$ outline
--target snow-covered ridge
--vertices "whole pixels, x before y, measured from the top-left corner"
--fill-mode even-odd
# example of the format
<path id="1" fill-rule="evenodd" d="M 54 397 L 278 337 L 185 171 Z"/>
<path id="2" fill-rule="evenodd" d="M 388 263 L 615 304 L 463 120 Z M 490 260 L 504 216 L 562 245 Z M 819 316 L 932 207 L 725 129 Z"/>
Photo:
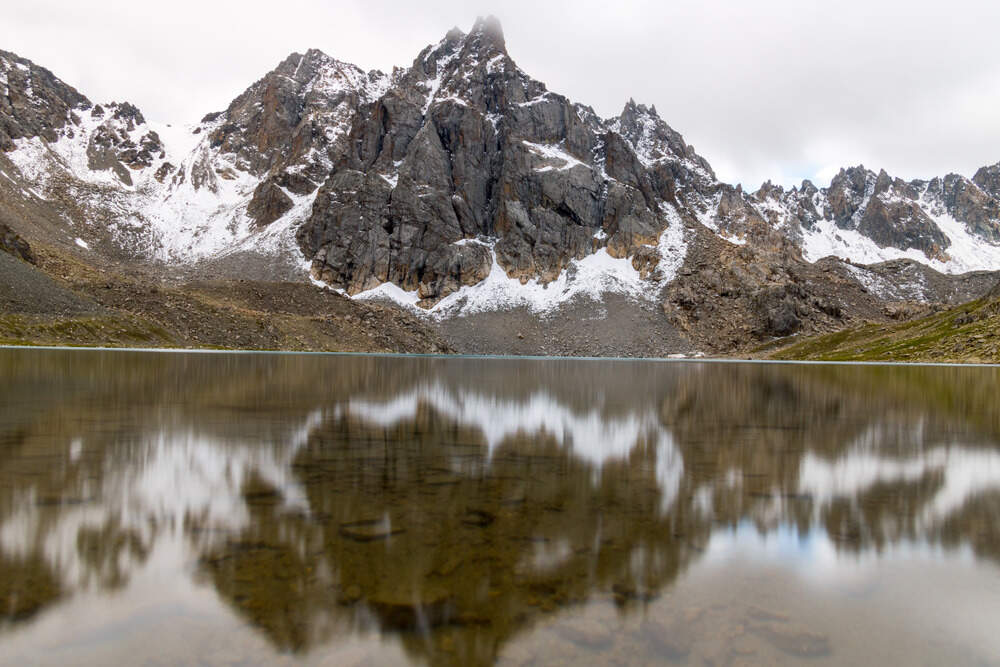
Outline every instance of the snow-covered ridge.
<path id="1" fill-rule="evenodd" d="M 127 170 L 131 183 L 123 181 L 112 168 L 94 169 L 89 154 L 100 130 L 117 124 L 114 119 L 83 114 L 78 126 L 68 125 L 62 130 L 58 141 L 51 143 L 40 137 L 18 140 L 16 150 L 8 155 L 24 176 L 35 183 L 43 194 L 54 197 L 62 186 L 87 205 L 95 217 L 109 214 L 115 218 L 113 225 L 134 230 L 145 230 L 148 244 L 138 250 L 152 259 L 164 261 L 192 261 L 220 253 L 249 237 L 254 232 L 244 210 L 260 180 L 239 169 L 233 161 L 211 149 L 207 130 L 193 135 L 194 128 L 177 128 L 163 124 L 141 123 L 125 133 L 135 145 L 151 132 L 160 137 L 163 151 L 154 156 L 151 166 Z M 90 220 L 77 221 L 85 228 Z M 65 174 L 73 177 L 67 184 Z"/>
<path id="2" fill-rule="evenodd" d="M 112 103 L 79 109 L 58 132 L 57 141 L 48 141 L 40 136 L 17 140 L 9 158 L 43 198 L 57 198 L 68 195 L 78 202 L 82 211 L 72 223 L 80 230 L 102 222 L 116 235 L 141 240 L 129 249 L 146 258 L 166 262 L 190 262 L 243 250 L 302 257 L 294 238 L 295 229 L 308 218 L 315 192 L 307 200 L 285 191 L 293 203 L 291 210 L 274 223 L 260 230 L 246 210 L 262 180 L 239 155 L 229 154 L 213 145 L 212 134 L 225 120 L 220 114 L 193 127 L 147 122 L 140 116 L 125 120 L 117 116 L 121 105 Z M 304 97 L 334 98 L 345 91 L 357 92 L 363 101 L 383 95 L 388 86 L 388 78 L 380 73 L 366 74 L 357 68 L 320 54 L 311 54 L 320 63 L 303 88 Z M 327 143 L 347 133 L 355 111 L 340 103 L 325 105 L 319 100 Z M 115 159 L 101 163 L 94 158 L 110 136 L 115 142 L 116 159 L 130 148 L 156 144 L 148 162 L 123 165 Z M 300 174 L 309 162 L 332 170 L 329 156 L 313 147 L 301 163 L 288 166 L 287 174 Z"/>
<path id="3" fill-rule="evenodd" d="M 678 154 L 669 144 L 669 138 L 683 144 L 682 138 L 661 120 L 653 109 L 648 109 L 642 105 L 636 105 L 630 101 L 624 113 L 634 115 L 638 131 L 637 137 L 624 126 L 622 117 L 602 121 L 608 130 L 618 133 L 629 143 L 638 159 L 645 167 L 651 168 L 662 162 L 674 162 L 680 164 L 690 173 L 707 182 L 714 181 L 714 176 L 699 162 L 690 158 L 685 151 Z"/>
<path id="4" fill-rule="evenodd" d="M 355 65 L 341 61 L 317 51 L 317 57 L 320 61 L 317 76 L 310 80 L 304 91 L 306 95 L 315 93 L 332 99 L 345 90 L 358 93 L 364 102 L 369 102 L 379 99 L 391 86 L 391 78 L 378 70 L 367 73 Z M 302 56 L 303 60 L 308 56 Z"/>
<path id="5" fill-rule="evenodd" d="M 435 61 L 433 77 L 419 84 L 427 90 L 427 95 L 422 114 L 426 115 L 431 106 L 435 103 L 439 92 L 452 63 L 456 61 L 464 48 L 466 38 L 463 38 L 447 48 L 447 38 L 439 43 L 432 53 L 439 54 Z M 450 95 L 446 97 L 462 101 L 456 96 Z"/>
<path id="6" fill-rule="evenodd" d="M 833 220 L 823 219 L 815 223 L 812 228 L 803 230 L 802 240 L 803 256 L 810 261 L 815 261 L 830 255 L 858 263 L 871 264 L 900 259 L 909 259 L 923 263 L 943 273 L 956 274 L 979 270 L 1000 270 L 1000 245 L 995 245 L 969 232 L 967 227 L 948 213 L 935 211 L 935 204 L 924 196 L 917 200 L 917 204 L 951 242 L 944 251 L 948 260 L 928 258 L 924 252 L 916 248 L 902 249 L 889 246 L 881 246 L 856 230 L 839 228 Z"/>
<path id="7" fill-rule="evenodd" d="M 900 259 L 912 259 L 943 273 L 957 274 L 978 270 L 1000 270 L 1000 246 L 972 232 L 968 225 L 956 219 L 948 206 L 931 192 L 928 184 L 923 182 L 904 183 L 890 180 L 888 176 L 865 170 L 863 192 L 845 184 L 843 172 L 828 188 L 807 190 L 811 184 L 785 192 L 766 184 L 752 199 L 753 206 L 775 227 L 794 237 L 800 237 L 804 257 L 811 262 L 830 255 L 861 264 L 871 264 Z M 942 248 L 943 257 L 930 256 L 918 247 L 903 248 L 879 244 L 858 229 L 874 199 L 884 206 L 902 205 L 903 217 L 893 223 L 902 226 L 919 223 L 922 215 L 948 239 L 947 247 Z M 839 223 L 834 219 L 832 201 L 834 187 L 838 189 L 836 195 L 844 199 L 851 210 L 850 218 Z M 966 185 L 988 198 L 972 181 L 962 178 Z M 816 213 L 806 211 L 803 218 L 803 203 L 808 204 Z M 878 186 L 879 179 L 890 183 Z"/>

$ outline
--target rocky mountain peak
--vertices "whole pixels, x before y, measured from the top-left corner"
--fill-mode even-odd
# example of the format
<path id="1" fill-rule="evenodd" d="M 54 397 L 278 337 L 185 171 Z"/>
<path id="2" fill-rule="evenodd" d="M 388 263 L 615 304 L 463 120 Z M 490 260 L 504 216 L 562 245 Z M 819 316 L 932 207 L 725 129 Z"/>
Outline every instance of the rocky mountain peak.
<path id="1" fill-rule="evenodd" d="M 889 191 L 893 185 L 893 180 L 885 170 L 881 168 L 875 180 L 874 190 L 873 194 L 878 195 Z"/>
<path id="2" fill-rule="evenodd" d="M 507 54 L 504 32 L 500 22 L 495 16 L 478 17 L 469 35 L 477 51 L 484 55 Z"/>
<path id="3" fill-rule="evenodd" d="M 545 85 L 533 79 L 519 69 L 507 53 L 505 41 L 498 21 L 492 17 L 479 19 L 468 34 L 456 28 L 448 32 L 441 41 L 422 50 L 409 70 L 402 72 L 395 81 L 394 96 L 414 101 L 423 96 L 422 112 L 425 116 L 438 103 L 469 104 L 490 114 L 504 114 L 509 106 L 538 98 L 547 92 Z"/>
<path id="4" fill-rule="evenodd" d="M 292 205 L 282 187 L 299 194 L 311 191 L 327 177 L 335 161 L 346 151 L 349 130 L 359 108 L 379 98 L 390 85 L 389 77 L 378 71 L 366 72 L 354 65 L 340 61 L 317 49 L 310 49 L 303 53 L 294 53 L 236 98 L 223 113 L 206 117 L 212 147 L 221 154 L 231 156 L 236 168 L 256 176 L 268 175 L 273 182 L 262 184 L 250 208 L 251 214 L 260 224 L 267 224 Z"/>
<path id="5" fill-rule="evenodd" d="M 932 213 L 939 215 L 948 214 L 964 224 L 969 232 L 995 243 L 1000 242 L 1000 199 L 974 181 L 960 175 L 951 173 L 942 178 L 937 177 L 926 183 L 915 181 L 911 186 L 915 190 L 920 186 L 921 193 L 930 205 Z M 989 187 L 988 166 L 977 171 L 977 176 L 988 176 L 980 179 Z"/>
<path id="6" fill-rule="evenodd" d="M 354 294 L 390 281 L 430 304 L 490 275 L 495 261 L 508 278 L 551 282 L 570 264 L 606 247 L 611 257 L 626 258 L 643 251 L 648 272 L 655 269 L 654 248 L 665 224 L 660 202 L 675 202 L 673 184 L 683 172 L 697 170 L 708 176 L 708 167 L 652 109 L 632 103 L 622 117 L 606 123 L 585 106 L 576 105 L 523 72 L 508 55 L 497 21 L 483 18 L 468 34 L 452 30 L 438 44 L 427 46 L 352 132 L 353 152 L 320 191 L 310 220 L 300 229 L 299 239 L 308 256 L 314 256 L 313 275 Z M 657 176 L 648 172 L 656 164 Z"/>
<path id="7" fill-rule="evenodd" d="M 771 199 L 781 199 L 785 193 L 783 186 L 773 184 L 769 178 L 760 187 L 757 191 L 753 193 L 753 197 L 758 200 Z"/>
<path id="8" fill-rule="evenodd" d="M 425 74 L 435 77 L 441 64 L 448 64 L 455 58 L 468 61 L 487 61 L 496 56 L 508 56 L 502 28 L 498 19 L 490 15 L 489 17 L 479 17 L 468 34 L 456 27 L 448 31 L 442 40 L 436 44 L 424 48 L 414 61 L 413 67 L 422 69 Z"/>
<path id="9" fill-rule="evenodd" d="M 631 98 L 625 105 L 620 115 L 610 123 L 610 129 L 621 134 L 631 145 L 641 162 L 648 167 L 664 161 L 678 163 L 685 166 L 688 171 L 701 172 L 691 175 L 691 177 L 703 176 L 705 180 L 715 181 L 715 176 L 709 164 L 697 154 L 693 146 L 689 146 L 681 135 L 660 118 L 654 106 L 639 104 Z"/>
<path id="10" fill-rule="evenodd" d="M 1000 198 L 1000 163 L 983 167 L 979 169 L 971 180 L 980 188 L 991 195 L 996 198 Z"/>
<path id="11" fill-rule="evenodd" d="M 654 106 L 647 107 L 646 105 L 636 102 L 633 98 L 629 98 L 624 107 L 621 116 L 649 116 L 659 120 L 659 117 Z"/>
<path id="12" fill-rule="evenodd" d="M 10 52 L 0 51 L 0 152 L 8 152 L 15 148 L 14 140 L 40 136 L 51 142 L 58 140 L 58 131 L 70 123 L 76 124 L 73 112 L 89 109 L 92 105 L 88 99 L 72 87 L 64 83 L 48 70 Z"/>
<path id="13" fill-rule="evenodd" d="M 355 65 L 341 61 L 328 55 L 319 49 L 311 48 L 303 54 L 295 53 L 291 54 L 274 70 L 263 79 L 285 77 L 295 84 L 294 90 L 303 96 L 314 95 L 320 101 L 337 101 L 339 94 L 352 93 L 359 95 L 367 102 L 372 101 L 384 92 L 388 84 L 388 77 L 377 69 L 367 73 Z"/>
<path id="14" fill-rule="evenodd" d="M 166 157 L 165 148 L 158 134 L 149 128 L 141 111 L 133 104 L 126 102 L 111 102 L 104 104 L 95 104 L 90 111 L 90 119 L 98 124 L 91 129 L 86 148 L 88 167 L 95 171 L 109 170 L 125 185 L 133 185 L 132 172 L 152 166 L 156 160 Z"/>
<path id="15" fill-rule="evenodd" d="M 435 44 L 429 45 L 422 50 L 415 59 L 410 71 L 417 71 L 429 77 L 437 76 L 441 68 L 447 66 L 461 51 L 464 46 L 467 35 L 456 27 L 448 31 L 442 40 Z"/>
<path id="16" fill-rule="evenodd" d="M 916 249 L 922 252 L 930 259 L 946 262 L 947 256 L 945 252 L 951 241 L 915 200 L 920 196 L 916 188 L 898 178 L 894 179 L 883 169 L 877 174 L 861 165 L 843 170 L 835 176 L 826 194 L 827 204 L 825 212 L 842 229 L 857 231 L 883 248 Z"/>
<path id="17" fill-rule="evenodd" d="M 832 189 L 844 188 L 863 193 L 868 186 L 869 182 L 877 179 L 877 175 L 873 172 L 867 169 L 862 163 L 858 165 L 845 168 L 841 168 L 837 175 L 832 179 L 830 187 Z"/>

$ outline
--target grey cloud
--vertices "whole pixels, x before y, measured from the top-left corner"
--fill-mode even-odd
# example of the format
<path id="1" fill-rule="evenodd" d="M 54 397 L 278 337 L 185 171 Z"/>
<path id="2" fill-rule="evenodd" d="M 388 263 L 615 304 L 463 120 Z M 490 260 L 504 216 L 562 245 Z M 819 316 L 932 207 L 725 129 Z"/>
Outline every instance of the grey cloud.
<path id="1" fill-rule="evenodd" d="M 764 2 L 548 2 L 512 0 L 501 3 L 429 0 L 419 3 L 379 0 L 330 3 L 313 0 L 226 2 L 178 0 L 172 4 L 115 0 L 93 3 L 66 3 L 55 0 L 14 1 L 0 27 L 0 47 L 34 59 L 94 99 L 129 99 L 159 120 L 189 122 L 220 107 L 291 52 L 314 47 L 369 69 L 408 65 L 423 46 L 439 39 L 454 24 L 466 30 L 478 14 L 496 13 L 503 22 L 510 52 L 522 68 L 572 99 L 592 105 L 602 116 L 617 114 L 629 96 L 651 105 L 714 165 L 721 178 L 753 188 L 766 178 L 789 184 L 806 177 L 824 179 L 837 167 L 860 163 L 910 179 L 954 171 L 970 175 L 979 166 L 1000 160 L 1000 61 L 995 57 L 994 32 L 1000 21 L 1000 4 L 966 0 L 950 2 L 847 0 L 838 4 L 775 0 Z"/>

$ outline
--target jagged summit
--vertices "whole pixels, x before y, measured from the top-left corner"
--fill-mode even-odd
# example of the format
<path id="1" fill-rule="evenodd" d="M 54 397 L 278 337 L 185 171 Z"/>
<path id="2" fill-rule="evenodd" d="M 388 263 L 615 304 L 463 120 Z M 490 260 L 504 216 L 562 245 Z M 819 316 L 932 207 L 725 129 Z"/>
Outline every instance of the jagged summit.
<path id="1" fill-rule="evenodd" d="M 0 50 L 0 152 L 9 152 L 15 148 L 14 140 L 40 136 L 51 142 L 58 140 L 60 130 L 73 120 L 74 112 L 89 109 L 91 105 L 90 101 L 75 89 L 62 81 L 47 69 L 15 54 Z"/>
<path id="2" fill-rule="evenodd" d="M 501 23 L 497 17 L 491 15 L 477 18 L 469 34 L 473 39 L 477 49 L 482 53 L 507 53 L 505 37 Z"/>
<path id="3" fill-rule="evenodd" d="M 283 162 L 309 158 L 312 151 L 316 151 L 314 157 L 320 164 L 314 175 L 317 180 L 322 179 L 327 165 L 333 158 L 327 144 L 336 143 L 337 138 L 345 134 L 351 117 L 360 104 L 369 103 L 380 96 L 388 86 L 388 76 L 378 71 L 366 72 L 355 66 L 335 59 L 316 49 L 310 49 L 304 54 L 293 53 L 270 72 L 236 98 L 216 121 L 218 125 L 212 133 L 212 145 L 219 148 L 222 153 L 235 154 L 249 172 L 263 174 Z"/>
<path id="4" fill-rule="evenodd" d="M 435 104 L 461 102 L 488 107 L 489 112 L 497 113 L 506 102 L 525 102 L 547 92 L 545 85 L 524 73 L 509 56 L 499 22 L 492 18 L 478 20 L 471 31 L 467 34 L 456 28 L 448 32 L 442 40 L 423 49 L 410 68 L 397 74 L 394 79 L 396 93 L 405 89 L 409 92 L 424 92 L 423 113 L 428 113 Z"/>
<path id="5" fill-rule="evenodd" d="M 498 18 L 492 15 L 477 17 L 468 34 L 457 26 L 448 31 L 441 43 L 448 43 L 453 44 L 466 38 L 473 38 L 478 51 L 483 52 L 506 53 L 506 43 L 502 25 Z"/>
<path id="6" fill-rule="evenodd" d="M 972 180 L 956 174 L 925 180 L 904 181 L 881 169 L 877 172 L 859 165 L 840 169 L 825 189 L 804 180 L 801 187 L 786 191 L 778 187 L 763 188 L 754 194 L 756 205 L 766 214 L 770 223 L 801 239 L 806 256 L 814 260 L 832 254 L 866 263 L 905 257 L 922 260 L 942 269 L 963 270 L 989 267 L 1000 261 L 1000 200 Z M 986 181 L 984 168 L 979 171 L 980 180 Z"/>
<path id="7" fill-rule="evenodd" d="M 679 196 L 695 178 L 707 192 L 715 181 L 709 165 L 649 108 L 631 103 L 619 118 L 603 121 L 588 108 L 551 91 L 518 67 L 507 53 L 498 22 L 482 18 L 468 34 L 451 30 L 441 41 L 424 49 L 352 130 L 352 148 L 319 192 L 310 220 L 299 229 L 299 239 L 307 256 L 313 256 L 312 276 L 354 294 L 392 282 L 428 306 L 495 275 L 519 281 L 553 282 L 577 262 L 596 254 L 627 261 L 639 253 L 643 275 L 660 275 L 657 243 L 672 219 L 679 234 L 679 217 L 691 202 Z"/>
<path id="8" fill-rule="evenodd" d="M 973 177 L 973 182 L 980 188 L 994 197 L 1000 198 L 1000 161 L 996 164 L 980 168 Z"/>

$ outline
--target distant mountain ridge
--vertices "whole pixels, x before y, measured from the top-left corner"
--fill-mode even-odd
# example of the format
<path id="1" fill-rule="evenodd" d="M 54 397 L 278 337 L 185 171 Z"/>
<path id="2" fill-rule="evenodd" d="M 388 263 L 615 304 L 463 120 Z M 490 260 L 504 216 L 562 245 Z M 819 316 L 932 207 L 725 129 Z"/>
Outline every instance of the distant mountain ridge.
<path id="1" fill-rule="evenodd" d="M 352 294 L 377 294 L 446 314 L 474 304 L 484 309 L 553 302 L 547 284 L 570 296 L 615 291 L 656 300 L 684 265 L 693 234 L 710 233 L 725 241 L 793 261 L 816 261 L 829 254 L 864 264 L 908 257 L 945 273 L 1000 269 L 1000 164 L 982 168 L 971 179 L 956 175 L 909 183 L 859 167 L 842 170 L 825 189 L 808 182 L 788 190 L 766 183 L 754 193 L 719 181 L 708 162 L 650 107 L 629 101 L 619 116 L 608 119 L 550 90 L 519 68 L 510 56 L 498 21 L 480 18 L 467 34 L 454 28 L 439 43 L 426 47 L 408 68 L 367 72 L 315 50 L 291 55 L 220 112 L 210 113 L 191 129 L 151 123 L 130 103 L 95 104 L 47 70 L 11 53 L 0 52 L 0 173 L 13 185 L 8 194 L 50 207 L 67 241 L 119 258 L 182 264 L 226 260 L 227 271 L 306 277 Z"/>
<path id="2" fill-rule="evenodd" d="M 957 174 L 907 182 L 889 176 L 884 170 L 877 173 L 860 166 L 843 169 L 835 176 L 828 188 L 818 189 L 809 181 L 789 190 L 766 183 L 752 196 L 757 206 L 771 225 L 800 240 L 807 258 L 814 260 L 832 254 L 864 263 L 897 258 L 903 253 L 942 270 L 953 272 L 1000 266 L 1000 193 L 998 180 L 999 164 L 979 169 L 972 179 Z"/>

